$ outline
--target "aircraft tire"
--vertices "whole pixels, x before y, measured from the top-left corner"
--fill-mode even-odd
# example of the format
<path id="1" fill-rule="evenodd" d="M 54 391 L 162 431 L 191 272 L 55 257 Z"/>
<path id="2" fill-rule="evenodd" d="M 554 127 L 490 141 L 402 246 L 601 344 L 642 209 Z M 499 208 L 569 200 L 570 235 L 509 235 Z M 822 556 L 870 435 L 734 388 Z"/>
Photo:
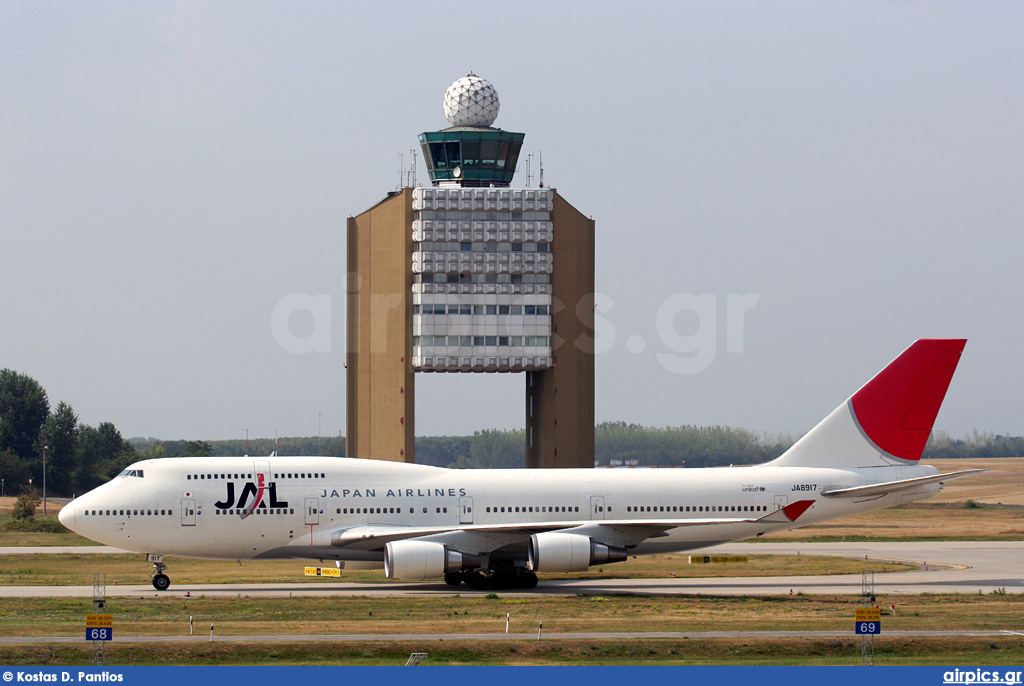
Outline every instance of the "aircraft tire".
<path id="1" fill-rule="evenodd" d="M 527 589 L 535 588 L 538 583 L 538 577 L 533 571 L 525 571 L 520 577 L 520 587 Z"/>
<path id="2" fill-rule="evenodd" d="M 163 574 L 158 574 L 153 577 L 152 583 L 155 589 L 159 591 L 164 591 L 168 589 L 170 585 L 170 580 L 168 576 Z"/>
<path id="3" fill-rule="evenodd" d="M 467 585 L 474 590 L 487 590 L 490 586 L 490 579 L 480 572 L 472 572 L 467 576 L 466 581 Z"/>

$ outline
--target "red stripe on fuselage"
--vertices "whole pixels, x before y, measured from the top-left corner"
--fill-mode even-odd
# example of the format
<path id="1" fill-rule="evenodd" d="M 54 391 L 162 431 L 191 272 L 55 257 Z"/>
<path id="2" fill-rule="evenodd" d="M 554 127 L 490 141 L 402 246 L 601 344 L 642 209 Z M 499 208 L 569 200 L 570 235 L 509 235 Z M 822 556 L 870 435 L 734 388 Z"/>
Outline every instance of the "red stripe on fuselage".
<path id="1" fill-rule="evenodd" d="M 257 473 L 257 486 L 258 490 L 257 494 L 255 498 L 253 509 L 255 509 L 262 501 L 264 491 L 265 481 L 265 475 L 261 473 Z"/>
<path id="2" fill-rule="evenodd" d="M 263 473 L 257 473 L 257 486 L 258 490 L 252 505 L 251 507 L 246 509 L 245 513 L 242 517 L 243 520 L 248 517 L 256 508 L 261 503 L 264 491 L 265 477 Z"/>
<path id="3" fill-rule="evenodd" d="M 804 500 L 802 501 L 798 501 L 783 508 L 783 511 L 786 517 L 792 521 L 796 521 L 803 513 L 813 505 L 814 501 L 812 500 Z"/>

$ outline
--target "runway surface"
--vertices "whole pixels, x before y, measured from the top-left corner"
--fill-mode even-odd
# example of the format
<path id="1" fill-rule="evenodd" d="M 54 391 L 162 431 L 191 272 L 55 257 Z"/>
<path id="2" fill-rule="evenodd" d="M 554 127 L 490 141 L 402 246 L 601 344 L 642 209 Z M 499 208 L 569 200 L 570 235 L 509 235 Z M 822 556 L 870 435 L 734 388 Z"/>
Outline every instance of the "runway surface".
<path id="1" fill-rule="evenodd" d="M 692 553 L 699 554 L 752 555 L 758 554 L 835 556 L 907 562 L 918 566 L 915 571 L 874 574 L 875 595 L 893 596 L 926 593 L 1024 593 L 1024 546 L 1019 542 L 952 541 L 946 542 L 811 543 L 735 543 Z M 718 595 L 861 594 L 861 575 L 630 579 L 544 580 L 530 591 L 506 590 L 517 595 L 641 594 L 646 595 Z M 282 597 L 371 595 L 384 596 L 433 596 L 470 595 L 489 591 L 474 591 L 464 586 L 450 587 L 436 581 L 363 583 L 335 582 L 313 579 L 292 583 L 248 584 L 208 584 L 176 585 L 173 567 L 167 571 L 173 581 L 170 590 L 160 593 L 148 585 L 107 586 L 108 597 L 199 597 Z M 93 586 L 0 586 L 0 597 L 92 597 Z M 0 548 L 0 555 L 52 553 L 105 554 L 124 552 L 114 548 L 94 546 L 57 548 Z M 296 560 L 297 576 L 304 561 Z"/>

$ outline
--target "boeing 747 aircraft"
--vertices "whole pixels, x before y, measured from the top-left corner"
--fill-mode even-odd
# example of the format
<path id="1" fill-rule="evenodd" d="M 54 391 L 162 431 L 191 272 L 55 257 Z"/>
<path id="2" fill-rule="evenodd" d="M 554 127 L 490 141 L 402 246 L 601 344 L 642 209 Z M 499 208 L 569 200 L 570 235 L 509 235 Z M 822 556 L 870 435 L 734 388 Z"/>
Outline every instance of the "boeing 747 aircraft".
<path id="1" fill-rule="evenodd" d="M 675 469 L 457 470 L 386 461 L 333 457 L 220 457 L 155 459 L 134 463 L 115 479 L 74 500 L 59 513 L 60 521 L 71 530 L 101 543 L 147 554 L 154 567 L 153 586 L 162 591 L 171 585 L 162 556 L 221 559 L 299 558 L 337 561 L 342 568 L 383 568 L 388 578 L 412 580 L 442 578 L 450 585 L 467 584 L 474 589 L 536 586 L 538 572 L 570 572 L 626 559 L 630 555 L 677 552 L 738 540 L 921 499 L 937 494 L 943 482 L 982 470 L 969 470 L 943 474 L 919 461 L 966 340 L 919 340 L 779 457 L 763 465 L 733 468 Z"/>

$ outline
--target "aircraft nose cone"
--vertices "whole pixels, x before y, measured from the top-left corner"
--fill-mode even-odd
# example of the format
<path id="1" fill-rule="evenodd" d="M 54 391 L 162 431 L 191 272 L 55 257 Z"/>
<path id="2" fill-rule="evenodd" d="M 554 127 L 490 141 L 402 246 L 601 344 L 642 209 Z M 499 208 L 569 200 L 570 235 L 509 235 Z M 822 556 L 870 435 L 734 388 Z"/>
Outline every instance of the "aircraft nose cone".
<path id="1" fill-rule="evenodd" d="M 62 525 L 71 530 L 74 531 L 75 517 L 75 507 L 70 503 L 60 510 L 58 514 L 58 519 Z"/>

